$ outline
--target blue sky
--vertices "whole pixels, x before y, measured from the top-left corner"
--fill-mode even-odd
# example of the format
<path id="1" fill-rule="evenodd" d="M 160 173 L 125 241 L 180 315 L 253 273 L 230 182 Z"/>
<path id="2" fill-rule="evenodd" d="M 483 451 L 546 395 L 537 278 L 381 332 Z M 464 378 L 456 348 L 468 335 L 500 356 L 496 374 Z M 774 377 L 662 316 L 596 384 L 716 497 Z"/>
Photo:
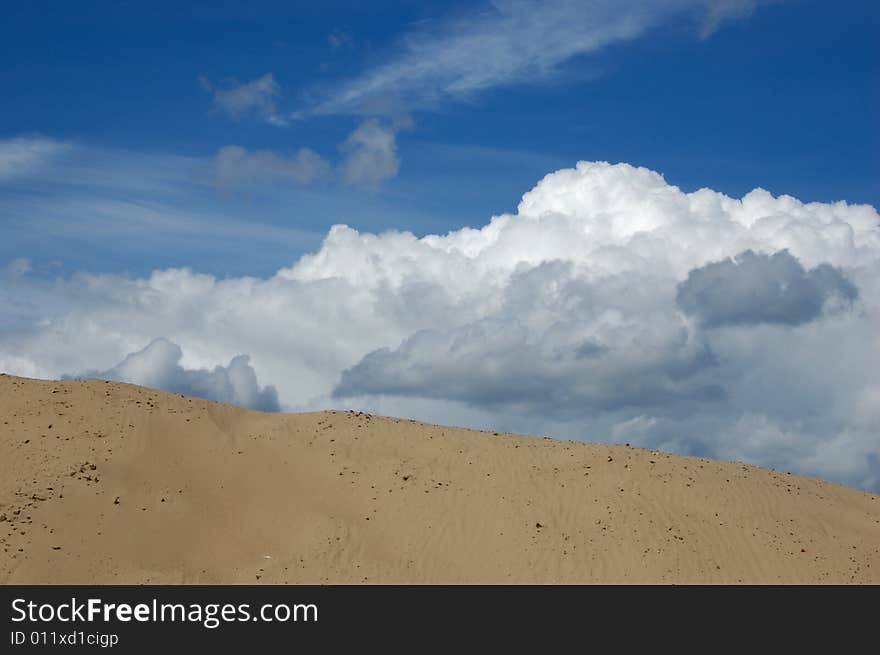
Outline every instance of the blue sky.
<path id="1" fill-rule="evenodd" d="M 0 60 L 0 138 L 39 135 L 78 146 L 65 167 L 94 168 L 115 156 L 120 179 L 129 168 L 131 185 L 121 178 L 115 189 L 63 188 L 46 178 L 6 181 L 0 188 L 0 219 L 13 224 L 0 249 L 0 260 L 20 256 L 70 272 L 82 269 L 144 273 L 157 267 L 189 265 L 220 275 L 267 274 L 317 246 L 328 226 L 341 221 L 362 230 L 406 229 L 422 234 L 481 224 L 493 214 L 514 210 L 522 194 L 547 173 L 582 160 L 623 161 L 656 169 L 687 191 L 706 186 L 737 197 L 758 186 L 805 200 L 880 203 L 878 48 L 875 36 L 880 20 L 876 2 L 793 0 L 767 3 L 729 2 L 739 8 L 707 35 L 705 7 L 662 15 L 640 33 L 553 62 L 551 70 L 528 71 L 512 80 L 491 73 L 477 89 L 436 99 L 389 97 L 381 112 L 409 116 L 412 126 L 395 133 L 399 170 L 371 188 L 325 182 L 316 185 L 272 184 L 255 189 L 217 189 L 201 166 L 226 144 L 290 154 L 305 146 L 331 162 L 339 156 L 338 146 L 366 115 L 361 107 L 308 114 L 347 84 L 405 57 L 406 43 L 426 32 L 442 42 L 457 23 L 494 12 L 490 4 L 421 2 L 321 3 L 180 3 L 161 2 L 23 3 L 5 8 L 0 34 L 7 55 Z M 68 200 L 144 199 L 132 185 L 143 176 L 160 174 L 143 168 L 149 156 L 165 175 L 163 190 L 148 199 L 178 211 L 229 220 L 230 229 L 191 240 L 172 226 L 149 226 L 139 244 L 131 242 L 133 220 L 123 215 L 94 223 L 87 205 L 35 213 L 28 193 Z M 269 73 L 279 87 L 273 100 L 279 114 L 306 113 L 280 128 L 249 112 L 235 118 L 215 108 L 200 79 L 226 90 Z M 629 3 L 652 8 L 675 5 L 672 1 Z M 232 225 L 251 226 L 235 237 Z M 69 225 L 56 236 L 56 221 Z"/>
<path id="2" fill-rule="evenodd" d="M 36 378 L 103 377 L 270 410 L 345 408 L 469 427 L 623 443 L 760 464 L 880 491 L 880 183 L 878 3 L 798 0 L 493 0 L 487 2 L 249 3 L 215 2 L 27 2 L 3 7 L 0 33 L 0 371 Z"/>

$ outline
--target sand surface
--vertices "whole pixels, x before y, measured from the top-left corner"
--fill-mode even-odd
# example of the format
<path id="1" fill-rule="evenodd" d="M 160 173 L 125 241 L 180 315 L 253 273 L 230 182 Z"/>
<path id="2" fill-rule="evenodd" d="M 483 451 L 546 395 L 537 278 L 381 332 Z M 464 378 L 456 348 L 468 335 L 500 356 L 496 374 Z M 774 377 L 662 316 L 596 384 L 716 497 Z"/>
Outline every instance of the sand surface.
<path id="1" fill-rule="evenodd" d="M 444 427 L 348 412 L 265 414 L 133 386 L 99 381 L 38 381 L 2 375 L 0 379 L 0 583 L 880 583 L 880 497 L 827 482 L 741 464 L 675 456 L 637 448 L 578 443 Z"/>

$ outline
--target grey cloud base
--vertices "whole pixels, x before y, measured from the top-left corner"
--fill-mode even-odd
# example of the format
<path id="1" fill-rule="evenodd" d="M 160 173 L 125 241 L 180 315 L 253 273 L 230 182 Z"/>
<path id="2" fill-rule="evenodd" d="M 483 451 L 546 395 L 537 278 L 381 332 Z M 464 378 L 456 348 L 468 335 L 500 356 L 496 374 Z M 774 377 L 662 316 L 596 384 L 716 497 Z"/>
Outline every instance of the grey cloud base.
<path id="1" fill-rule="evenodd" d="M 720 262 L 713 262 L 689 272 L 687 279 L 678 286 L 677 303 L 685 313 L 697 317 L 708 327 L 757 324 L 761 323 L 797 325 L 817 319 L 828 301 L 836 299 L 844 304 L 851 304 L 858 296 L 858 290 L 839 269 L 827 264 L 822 264 L 808 271 L 786 250 L 771 255 L 757 254 L 748 250 L 731 259 Z"/>
<path id="2" fill-rule="evenodd" d="M 443 423 L 592 440 L 626 442 L 675 452 L 742 460 L 880 491 L 880 217 L 874 207 L 844 203 L 805 203 L 758 189 L 737 200 L 706 188 L 687 194 L 653 171 L 624 164 L 583 162 L 548 175 L 523 197 L 516 214 L 496 215 L 484 226 L 418 238 L 410 233 L 363 234 L 343 225 L 333 226 L 319 249 L 268 278 L 217 278 L 184 269 L 157 270 L 146 278 L 82 275 L 51 281 L 32 276 L 20 261 L 1 274 L 0 371 L 36 377 L 55 377 L 68 372 L 136 370 L 125 358 L 165 362 L 145 369 L 170 371 L 154 383 L 203 388 L 242 404 L 270 406 L 255 378 L 277 389 L 277 404 L 290 411 L 346 407 Z M 164 344 L 165 355 L 137 353 L 159 335 L 184 348 L 187 364 Z M 244 369 L 254 374 L 248 393 L 227 391 Z M 243 364 L 229 361 L 243 351 L 251 357 Z"/>
<path id="3" fill-rule="evenodd" d="M 641 408 L 663 413 L 682 401 L 715 402 L 725 393 L 707 374 L 717 362 L 708 344 L 700 335 L 689 332 L 674 316 L 665 315 L 656 299 L 638 298 L 639 288 L 646 291 L 655 285 L 655 280 L 634 273 L 592 283 L 585 281 L 570 263 L 552 262 L 512 276 L 492 315 L 446 329 L 424 329 L 405 339 L 399 348 L 373 351 L 344 373 L 334 391 L 335 396 L 394 395 L 446 399 L 507 411 L 515 407 L 533 413 L 581 419 L 595 413 Z M 632 314 L 634 302 L 641 308 L 643 319 L 597 326 L 613 314 Z"/>

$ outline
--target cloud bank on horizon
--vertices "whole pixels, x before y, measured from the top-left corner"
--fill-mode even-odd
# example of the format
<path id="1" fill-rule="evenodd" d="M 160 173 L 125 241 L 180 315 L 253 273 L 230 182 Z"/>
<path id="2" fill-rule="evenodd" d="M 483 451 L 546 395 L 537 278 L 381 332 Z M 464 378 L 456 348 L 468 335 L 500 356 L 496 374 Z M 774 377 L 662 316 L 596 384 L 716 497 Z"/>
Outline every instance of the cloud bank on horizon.
<path id="1" fill-rule="evenodd" d="M 581 162 L 550 174 L 523 197 L 516 214 L 495 215 L 486 225 L 418 238 L 409 232 L 360 233 L 342 224 L 331 228 L 320 249 L 268 278 L 243 277 L 220 279 L 187 269 L 156 270 L 146 278 L 86 274 L 50 281 L 30 275 L 25 261 L 11 262 L 0 274 L 5 319 L 0 324 L 0 371 L 49 378 L 88 373 L 266 409 L 304 410 L 331 407 L 349 407 L 436 422 L 600 441 L 617 441 L 683 453 L 742 460 L 880 491 L 880 260 L 880 216 L 873 206 L 806 202 L 757 189 L 738 200 L 706 188 L 687 194 L 651 170 L 624 164 Z"/>
<path id="2" fill-rule="evenodd" d="M 179 346 L 163 338 L 157 338 L 141 350 L 127 355 L 122 362 L 105 371 L 88 371 L 76 376 L 64 375 L 62 379 L 80 379 L 93 378 L 131 383 L 171 392 L 239 405 L 266 412 L 280 411 L 277 393 L 273 386 L 260 387 L 247 355 L 238 355 L 232 358 L 228 366 L 215 366 L 213 370 L 204 369 L 188 370 L 179 365 L 183 353 Z"/>

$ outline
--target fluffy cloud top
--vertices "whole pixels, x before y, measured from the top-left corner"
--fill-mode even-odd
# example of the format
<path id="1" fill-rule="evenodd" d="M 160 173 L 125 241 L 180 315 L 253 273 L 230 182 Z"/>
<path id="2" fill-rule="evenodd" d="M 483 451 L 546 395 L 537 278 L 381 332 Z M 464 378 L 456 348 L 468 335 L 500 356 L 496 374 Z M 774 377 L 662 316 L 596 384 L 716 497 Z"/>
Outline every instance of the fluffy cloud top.
<path id="1" fill-rule="evenodd" d="M 50 377 L 69 371 L 107 370 L 160 334 L 184 347 L 177 365 L 186 370 L 208 369 L 246 351 L 260 380 L 277 388 L 281 406 L 293 410 L 345 406 L 433 421 L 593 440 L 615 440 L 687 453 L 743 460 L 880 490 L 880 383 L 880 217 L 872 206 L 807 202 L 757 189 L 739 200 L 705 188 L 687 194 L 653 171 L 624 164 L 584 162 L 551 174 L 524 196 L 516 214 L 494 216 L 485 226 L 418 238 L 410 233 L 363 234 L 342 225 L 333 226 L 320 249 L 268 278 L 216 278 L 184 269 L 162 270 L 140 280 L 108 275 L 44 282 L 25 274 L 16 276 L 12 293 L 41 300 L 19 317 L 0 322 L 0 370 Z"/>
<path id="2" fill-rule="evenodd" d="M 94 378 L 121 381 L 211 400 L 235 404 L 263 411 L 279 411 L 280 407 L 276 389 L 271 386 L 260 388 L 254 369 L 250 365 L 248 355 L 239 355 L 233 358 L 227 367 L 216 366 L 211 370 L 205 369 L 189 370 L 179 366 L 183 353 L 179 346 L 163 338 L 158 338 L 141 350 L 128 355 L 117 365 L 105 371 L 92 371 L 73 376 L 63 377 Z"/>

